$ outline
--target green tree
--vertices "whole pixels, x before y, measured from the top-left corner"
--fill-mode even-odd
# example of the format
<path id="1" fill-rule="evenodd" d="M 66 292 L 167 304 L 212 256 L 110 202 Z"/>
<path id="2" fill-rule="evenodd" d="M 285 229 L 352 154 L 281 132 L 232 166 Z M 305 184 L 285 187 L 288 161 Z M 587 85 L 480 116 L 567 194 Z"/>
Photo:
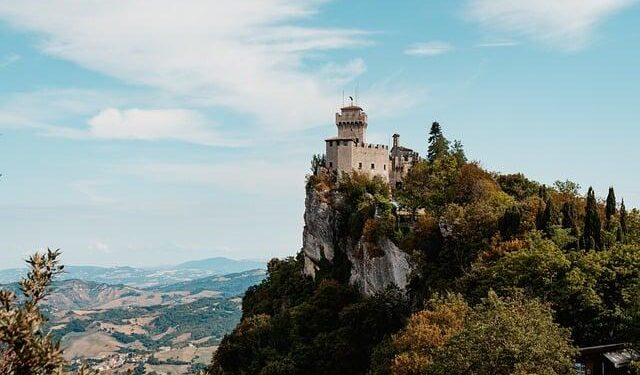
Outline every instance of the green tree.
<path id="1" fill-rule="evenodd" d="M 62 272 L 63 266 L 59 265 L 60 252 L 56 250 L 48 250 L 46 254 L 37 253 L 29 258 L 28 262 L 30 269 L 27 277 L 20 282 L 20 289 L 26 300 L 22 303 L 17 302 L 15 294 L 4 290 L 0 291 L 0 304 L 2 308 L 0 312 L 0 373 L 5 374 L 27 375 L 34 374 L 49 374 L 59 372 L 65 363 L 58 345 L 49 334 L 43 334 L 45 319 L 40 310 L 39 305 L 47 295 L 49 287 L 54 276 Z"/>
<path id="2" fill-rule="evenodd" d="M 145 375 L 146 373 L 145 366 L 143 362 L 139 362 L 133 370 L 131 374 L 134 375 Z"/>
<path id="3" fill-rule="evenodd" d="M 586 209 L 584 221 L 583 242 L 585 249 L 590 250 L 594 249 L 597 250 L 602 250 L 602 232 L 600 215 L 599 215 L 597 203 L 594 191 L 591 186 L 588 191 Z"/>
<path id="4" fill-rule="evenodd" d="M 613 187 L 610 187 L 608 193 L 607 199 L 606 200 L 605 213 L 606 223 L 608 228 L 610 229 L 609 226 L 610 226 L 612 217 L 616 214 L 616 199 L 614 189 Z"/>
<path id="5" fill-rule="evenodd" d="M 575 342 L 583 346 L 590 346 L 629 340 L 631 331 L 627 325 L 626 313 L 632 304 L 632 296 L 640 281 L 640 247 L 636 245 L 617 245 L 607 250 L 595 252 L 565 252 L 551 241 L 544 239 L 538 234 L 530 234 L 525 239 L 525 245 L 517 251 L 512 251 L 497 259 L 481 259 L 475 262 L 471 271 L 460 281 L 465 287 L 467 298 L 476 302 L 491 289 L 500 294 L 507 294 L 517 290 L 522 291 L 528 298 L 536 298 L 549 303 L 556 312 L 556 320 L 564 326 L 572 329 Z"/>
<path id="6" fill-rule="evenodd" d="M 555 207 L 553 201 L 549 196 L 545 203 L 545 207 L 544 211 L 542 215 L 542 223 L 541 228 L 546 235 L 550 236 L 553 234 L 554 230 L 555 223 L 556 213 Z"/>
<path id="7" fill-rule="evenodd" d="M 449 142 L 444 136 L 440 125 L 438 122 L 434 122 L 431 127 L 429 134 L 428 141 L 429 146 L 428 147 L 427 159 L 429 162 L 433 162 L 436 160 L 450 155 L 449 148 Z"/>
<path id="8" fill-rule="evenodd" d="M 311 163 L 311 172 L 313 176 L 317 176 L 321 168 L 326 166 L 326 158 L 324 154 L 315 154 L 312 156 Z"/>
<path id="9" fill-rule="evenodd" d="M 0 374 L 29 375 L 38 375 L 61 374 L 66 363 L 59 347 L 59 343 L 55 341 L 50 333 L 44 333 L 44 327 L 46 320 L 39 307 L 48 294 L 51 283 L 54 277 L 63 271 L 63 266 L 59 263 L 60 251 L 48 249 L 46 253 L 36 253 L 27 260 L 29 271 L 26 277 L 20 281 L 20 290 L 23 296 L 24 301 L 18 301 L 16 294 L 6 290 L 0 290 Z M 79 375 L 92 373 L 83 365 L 78 371 Z"/>
<path id="10" fill-rule="evenodd" d="M 447 203 L 452 200 L 454 185 L 459 175 L 459 169 L 456 160 L 452 157 L 444 157 L 434 160 L 433 162 L 421 161 L 415 164 L 409 171 L 403 182 L 402 189 L 396 193 L 396 197 L 399 203 L 413 212 L 423 208 L 435 213 L 441 213 L 444 209 Z"/>
<path id="11" fill-rule="evenodd" d="M 452 155 L 457 161 L 459 166 L 461 166 L 467 163 L 467 158 L 465 153 L 464 150 L 463 144 L 459 140 L 455 140 L 452 147 L 451 151 Z"/>
<path id="12" fill-rule="evenodd" d="M 574 182 L 569 180 L 563 181 L 558 180 L 554 182 L 554 186 L 559 193 L 572 197 L 579 196 L 579 191 L 581 187 L 580 185 Z"/>
<path id="13" fill-rule="evenodd" d="M 561 225 L 563 229 L 569 230 L 569 234 L 574 238 L 574 242 L 567 245 L 575 249 L 580 249 L 579 237 L 580 239 L 580 232 L 578 222 L 578 212 L 577 207 L 575 201 L 571 200 L 564 203 L 562 209 L 562 220 Z"/>
<path id="14" fill-rule="evenodd" d="M 500 231 L 503 236 L 507 239 L 511 239 L 517 235 L 521 232 L 522 224 L 522 214 L 520 208 L 516 205 L 511 205 L 505 212 L 500 222 Z"/>
<path id="15" fill-rule="evenodd" d="M 511 298 L 500 298 L 491 291 L 487 298 L 470 313 L 460 333 L 452 337 L 441 350 L 436 351 L 433 362 L 425 373 L 430 374 L 510 375 L 547 374 L 571 374 L 573 370 L 573 359 L 577 352 L 570 342 L 569 331 L 554 323 L 552 310 L 547 306 L 537 301 L 518 296 Z"/>
<path id="16" fill-rule="evenodd" d="M 626 240 L 628 227 L 627 229 L 627 212 L 626 207 L 624 201 L 624 199 L 622 199 L 620 210 L 620 226 L 621 236 L 618 240 L 621 242 L 625 242 Z"/>

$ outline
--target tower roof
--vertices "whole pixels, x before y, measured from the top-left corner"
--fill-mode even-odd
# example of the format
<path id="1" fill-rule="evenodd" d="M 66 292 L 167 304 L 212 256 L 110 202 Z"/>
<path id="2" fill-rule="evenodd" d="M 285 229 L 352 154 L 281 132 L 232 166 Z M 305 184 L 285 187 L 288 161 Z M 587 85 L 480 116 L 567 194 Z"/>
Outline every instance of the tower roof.
<path id="1" fill-rule="evenodd" d="M 342 111 L 361 111 L 363 110 L 360 106 L 354 105 L 350 105 L 341 108 Z"/>

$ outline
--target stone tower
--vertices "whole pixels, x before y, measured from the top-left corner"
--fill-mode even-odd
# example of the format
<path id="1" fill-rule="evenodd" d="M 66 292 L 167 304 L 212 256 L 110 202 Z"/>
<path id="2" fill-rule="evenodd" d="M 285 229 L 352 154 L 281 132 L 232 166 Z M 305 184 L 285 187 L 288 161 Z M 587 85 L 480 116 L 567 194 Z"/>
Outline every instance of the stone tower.
<path id="1" fill-rule="evenodd" d="M 336 125 L 338 129 L 338 138 L 354 139 L 358 143 L 366 143 L 367 116 L 361 107 L 353 105 L 341 108 L 341 113 L 336 113 L 335 118 Z"/>
<path id="2" fill-rule="evenodd" d="M 339 174 L 345 172 L 358 171 L 372 175 L 377 175 L 388 181 L 390 168 L 389 147 L 385 145 L 366 143 L 367 115 L 362 108 L 353 104 L 341 108 L 339 113 L 335 114 L 335 124 L 338 130 L 338 135 L 325 140 L 326 144 L 326 164 L 328 169 Z"/>

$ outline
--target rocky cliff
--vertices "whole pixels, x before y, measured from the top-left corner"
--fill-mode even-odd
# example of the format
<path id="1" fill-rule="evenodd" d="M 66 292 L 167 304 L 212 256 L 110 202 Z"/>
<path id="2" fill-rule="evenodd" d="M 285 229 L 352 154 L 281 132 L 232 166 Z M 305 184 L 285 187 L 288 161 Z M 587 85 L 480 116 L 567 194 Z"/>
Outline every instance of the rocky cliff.
<path id="1" fill-rule="evenodd" d="M 304 217 L 305 223 L 303 235 L 303 250 L 305 265 L 304 270 L 305 274 L 314 277 L 320 272 L 325 271 L 322 267 L 335 267 L 338 261 L 348 261 L 349 282 L 360 290 L 364 295 L 371 295 L 391 285 L 395 285 L 404 290 L 407 284 L 411 266 L 408 255 L 396 246 L 392 241 L 385 237 L 366 241 L 362 235 L 355 239 L 340 232 L 340 221 L 344 216 L 344 210 L 350 209 L 344 203 L 344 198 L 337 190 L 328 188 L 308 187 L 307 192 Z"/>

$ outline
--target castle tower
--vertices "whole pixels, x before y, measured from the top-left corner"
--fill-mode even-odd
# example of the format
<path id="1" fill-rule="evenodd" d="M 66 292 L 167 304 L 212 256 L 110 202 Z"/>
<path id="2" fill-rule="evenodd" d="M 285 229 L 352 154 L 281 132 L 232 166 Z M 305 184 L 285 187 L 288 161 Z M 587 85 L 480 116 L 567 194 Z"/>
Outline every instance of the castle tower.
<path id="1" fill-rule="evenodd" d="M 357 143 L 366 143 L 367 116 L 361 107 L 352 104 L 352 105 L 341 108 L 341 112 L 336 114 L 335 120 L 338 131 L 338 138 L 347 139 L 352 139 Z"/>
<path id="2" fill-rule="evenodd" d="M 352 104 L 341 108 L 339 113 L 335 114 L 335 123 L 338 130 L 338 136 L 326 139 L 326 165 L 329 170 L 338 174 L 347 173 L 354 171 L 379 176 L 388 181 L 390 172 L 389 146 L 379 144 L 370 144 L 366 142 L 367 116 L 362 108 Z"/>

